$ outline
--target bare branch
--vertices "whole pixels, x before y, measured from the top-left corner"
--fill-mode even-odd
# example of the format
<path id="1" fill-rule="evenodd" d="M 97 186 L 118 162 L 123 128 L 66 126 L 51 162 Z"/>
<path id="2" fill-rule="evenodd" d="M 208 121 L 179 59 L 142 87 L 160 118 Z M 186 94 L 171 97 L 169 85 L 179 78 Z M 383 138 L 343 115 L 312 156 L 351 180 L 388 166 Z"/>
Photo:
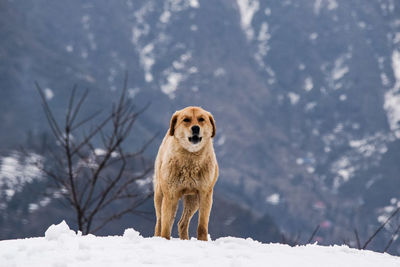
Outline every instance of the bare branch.
<path id="1" fill-rule="evenodd" d="M 152 168 L 143 157 L 144 152 L 157 135 L 153 136 L 150 140 L 146 142 L 134 153 L 124 153 L 122 146 L 132 129 L 137 118 L 147 109 L 148 105 L 136 112 L 134 106 L 126 96 L 128 76 L 126 73 L 124 80 L 122 92 L 116 104 L 112 105 L 110 113 L 103 119 L 85 133 L 86 125 L 100 114 L 99 110 L 80 120 L 78 117 L 88 95 L 88 90 L 84 91 L 83 95 L 77 98 L 77 85 L 73 87 L 68 103 L 68 109 L 61 127 L 57 121 L 46 99 L 44 92 L 36 82 L 36 86 L 42 99 L 44 112 L 52 132 L 56 139 L 61 145 L 54 148 L 47 148 L 52 158 L 57 160 L 51 166 L 43 171 L 55 184 L 59 191 L 75 213 L 79 229 L 85 234 L 91 232 L 92 224 L 97 224 L 96 232 L 111 221 L 119 218 L 127 213 L 132 213 L 150 197 L 152 193 L 148 193 L 138 190 L 139 186 L 135 182 L 146 177 L 151 172 Z M 123 210 L 111 209 L 116 201 L 127 200 L 131 200 L 131 204 Z M 98 155 L 95 146 L 99 139 L 103 145 L 104 154 Z M 128 174 L 131 160 L 136 169 L 133 176 Z M 77 130 L 81 130 L 83 134 L 75 135 Z M 104 218 L 99 218 L 98 214 L 106 214 Z"/>
<path id="2" fill-rule="evenodd" d="M 44 109 L 46 116 L 46 117 L 51 128 L 55 137 L 59 140 L 61 136 L 62 138 L 62 133 L 52 113 L 45 96 L 43 91 L 37 82 L 35 80 L 35 84 L 38 91 L 41 97 L 42 101 L 42 105 Z"/>
<path id="3" fill-rule="evenodd" d="M 392 234 L 391 238 L 386 246 L 384 250 L 384 252 L 388 252 L 387 251 L 390 247 L 396 236 L 399 233 L 400 229 L 400 222 L 396 229 L 394 233 Z"/>
<path id="4" fill-rule="evenodd" d="M 73 107 L 74 97 L 75 99 L 75 94 L 77 87 L 77 85 L 75 84 L 72 89 L 72 90 L 69 102 L 68 109 L 66 115 L 66 124 L 69 125 L 70 125 L 70 118 Z"/>
<path id="5" fill-rule="evenodd" d="M 376 230 L 364 244 L 362 247 L 362 249 L 365 249 L 368 245 L 375 237 L 385 226 L 398 212 L 399 212 L 400 208 L 399 206 L 388 218 L 380 227 Z"/>
<path id="6" fill-rule="evenodd" d="M 360 249 L 361 249 L 361 245 L 358 232 L 357 229 L 354 229 L 354 231 L 357 243 L 357 248 Z"/>
<path id="7" fill-rule="evenodd" d="M 71 125 L 72 125 L 74 121 L 78 114 L 81 107 L 81 106 L 85 100 L 89 92 L 87 88 L 84 92 L 84 93 L 80 99 L 73 112 L 72 113 L 72 117 L 70 121 Z M 72 109 L 71 110 L 72 112 Z"/>
<path id="8" fill-rule="evenodd" d="M 112 117 L 107 117 L 103 122 L 98 125 L 81 143 L 74 147 L 74 150 L 72 151 L 72 155 L 76 153 L 78 151 L 84 146 L 86 145 L 88 141 L 94 137 L 106 124 L 110 119 Z"/>
<path id="9" fill-rule="evenodd" d="M 320 225 L 317 225 L 317 226 L 313 232 L 312 233 L 306 244 L 309 244 L 312 240 L 318 231 L 320 227 Z"/>
<path id="10" fill-rule="evenodd" d="M 126 161 L 123 157 L 123 164 L 114 180 L 103 190 L 101 192 L 101 196 L 96 206 L 92 212 L 91 211 L 88 217 L 89 223 L 88 223 L 90 227 L 90 225 L 91 221 L 96 213 L 99 211 L 103 203 L 111 191 L 122 177 L 123 173 L 124 173 L 126 164 Z"/>
<path id="11" fill-rule="evenodd" d="M 145 198 L 135 203 L 130 207 L 118 213 L 116 213 L 110 216 L 104 220 L 103 221 L 100 225 L 93 230 L 92 233 L 94 233 L 98 231 L 104 227 L 105 225 L 114 220 L 117 219 L 121 218 L 124 215 L 128 213 L 134 213 L 135 215 L 135 210 L 148 200 L 151 196 L 152 195 L 150 195 Z"/>
<path id="12" fill-rule="evenodd" d="M 85 124 L 93 119 L 98 116 L 101 112 L 101 110 L 99 110 L 95 112 L 86 118 L 79 122 L 75 125 L 71 125 L 71 131 L 72 131 L 78 128 L 84 124 Z"/>

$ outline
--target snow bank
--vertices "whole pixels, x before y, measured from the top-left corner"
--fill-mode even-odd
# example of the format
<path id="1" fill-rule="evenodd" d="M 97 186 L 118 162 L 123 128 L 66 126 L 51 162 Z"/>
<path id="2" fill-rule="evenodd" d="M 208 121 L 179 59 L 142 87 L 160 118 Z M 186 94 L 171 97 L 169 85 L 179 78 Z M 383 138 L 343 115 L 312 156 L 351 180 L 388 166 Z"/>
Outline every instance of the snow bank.
<path id="1" fill-rule="evenodd" d="M 75 236 L 75 232 L 72 230 L 70 230 L 70 229 L 66 222 L 63 220 L 60 224 L 56 225 L 52 225 L 46 230 L 45 235 L 45 239 L 50 241 L 53 240 L 58 240 L 63 238 L 64 236 L 71 237 Z"/>
<path id="2" fill-rule="evenodd" d="M 53 267 L 92 266 L 98 267 L 107 266 L 142 266 L 146 265 L 159 266 L 292 266 L 361 266 L 365 267 L 372 266 L 400 266 L 400 258 L 386 254 L 369 251 L 361 251 L 342 246 L 327 247 L 316 245 L 299 246 L 292 248 L 287 245 L 275 244 L 263 244 L 253 240 L 230 237 L 220 238 L 214 241 L 205 242 L 196 240 L 184 241 L 178 239 L 166 240 L 162 238 L 144 238 L 136 231 L 132 229 L 126 229 L 123 236 L 97 237 L 93 235 L 82 236 L 71 231 L 64 221 L 58 225 L 52 225 L 46 232 L 44 237 L 15 240 L 0 241 L 0 267 L 30 266 L 35 267 L 49 266 Z"/>

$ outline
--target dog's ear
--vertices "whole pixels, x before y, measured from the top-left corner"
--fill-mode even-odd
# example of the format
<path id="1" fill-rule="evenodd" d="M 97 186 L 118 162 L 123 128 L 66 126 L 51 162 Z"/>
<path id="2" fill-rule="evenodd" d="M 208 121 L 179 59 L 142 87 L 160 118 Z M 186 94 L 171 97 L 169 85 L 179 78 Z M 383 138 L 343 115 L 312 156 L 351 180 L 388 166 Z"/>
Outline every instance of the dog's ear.
<path id="1" fill-rule="evenodd" d="M 175 130 L 175 126 L 177 122 L 178 116 L 178 112 L 175 112 L 172 117 L 170 122 L 169 135 L 172 136 L 174 135 Z"/>
<path id="2" fill-rule="evenodd" d="M 213 128 L 211 137 L 213 138 L 215 136 L 216 132 L 215 122 L 212 114 L 210 112 L 209 115 L 209 119 L 211 124 Z"/>

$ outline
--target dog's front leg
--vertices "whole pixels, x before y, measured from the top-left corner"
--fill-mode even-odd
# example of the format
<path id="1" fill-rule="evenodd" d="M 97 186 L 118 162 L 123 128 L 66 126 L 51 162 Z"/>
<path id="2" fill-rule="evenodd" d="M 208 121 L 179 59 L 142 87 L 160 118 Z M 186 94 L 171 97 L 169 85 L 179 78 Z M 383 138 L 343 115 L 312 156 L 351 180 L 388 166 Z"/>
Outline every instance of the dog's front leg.
<path id="1" fill-rule="evenodd" d="M 207 241 L 208 239 L 208 226 L 210 213 L 212 205 L 212 201 L 213 191 L 212 188 L 210 191 L 206 192 L 200 192 L 199 195 L 200 202 L 199 213 L 199 219 L 197 233 L 197 239 Z"/>
<path id="2" fill-rule="evenodd" d="M 177 208 L 177 203 L 178 205 L 179 198 L 174 196 L 168 195 L 164 195 L 162 201 L 161 223 L 161 236 L 167 239 L 170 239 L 172 227 L 174 221 Z"/>

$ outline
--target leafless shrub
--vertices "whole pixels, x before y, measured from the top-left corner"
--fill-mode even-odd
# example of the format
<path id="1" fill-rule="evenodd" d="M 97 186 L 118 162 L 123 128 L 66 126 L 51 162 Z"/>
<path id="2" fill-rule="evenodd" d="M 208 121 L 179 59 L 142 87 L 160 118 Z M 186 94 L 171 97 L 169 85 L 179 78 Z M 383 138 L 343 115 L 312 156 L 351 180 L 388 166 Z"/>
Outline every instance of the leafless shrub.
<path id="1" fill-rule="evenodd" d="M 357 248 L 362 250 L 366 249 L 369 244 L 375 239 L 379 232 L 381 232 L 388 223 L 399 213 L 400 209 L 400 207 L 397 207 L 390 215 L 373 233 L 365 242 L 362 246 L 360 240 L 359 235 L 357 229 L 354 230 L 354 232 L 357 244 Z M 393 233 L 392 233 L 390 238 L 388 242 L 383 251 L 383 252 L 387 252 L 390 247 L 395 239 L 400 230 L 400 224 L 398 224 L 398 225 Z M 347 244 L 347 242 L 344 243 Z"/>
<path id="2" fill-rule="evenodd" d="M 317 225 L 313 232 L 312 232 L 310 236 L 304 244 L 300 244 L 302 243 L 300 241 L 301 235 L 300 233 L 295 236 L 296 237 L 292 237 L 282 234 L 281 237 L 281 243 L 290 245 L 291 246 L 303 245 L 310 244 L 319 230 L 320 229 L 320 225 Z"/>
<path id="3" fill-rule="evenodd" d="M 81 96 L 77 98 L 77 86 L 73 87 L 70 97 L 65 118 L 62 122 L 57 121 L 41 87 L 36 83 L 37 88 L 41 96 L 43 109 L 52 133 L 57 141 L 57 146 L 47 146 L 47 159 L 51 158 L 51 164 L 41 164 L 42 170 L 53 182 L 56 192 L 68 207 L 72 208 L 76 217 L 78 228 L 83 234 L 94 233 L 113 220 L 117 219 L 129 213 L 141 213 L 138 209 L 152 194 L 150 186 L 143 186 L 148 180 L 153 166 L 145 160 L 143 153 L 155 136 L 141 146 L 139 150 L 134 153 L 127 153 L 123 151 L 123 146 L 137 118 L 147 107 L 136 111 L 131 101 L 126 97 L 127 85 L 127 76 L 124 81 L 123 90 L 118 102 L 112 105 L 111 111 L 103 118 L 99 120 L 99 111 L 82 119 L 78 119 L 82 108 L 88 95 L 88 89 Z M 96 124 L 89 128 L 89 124 Z"/>

